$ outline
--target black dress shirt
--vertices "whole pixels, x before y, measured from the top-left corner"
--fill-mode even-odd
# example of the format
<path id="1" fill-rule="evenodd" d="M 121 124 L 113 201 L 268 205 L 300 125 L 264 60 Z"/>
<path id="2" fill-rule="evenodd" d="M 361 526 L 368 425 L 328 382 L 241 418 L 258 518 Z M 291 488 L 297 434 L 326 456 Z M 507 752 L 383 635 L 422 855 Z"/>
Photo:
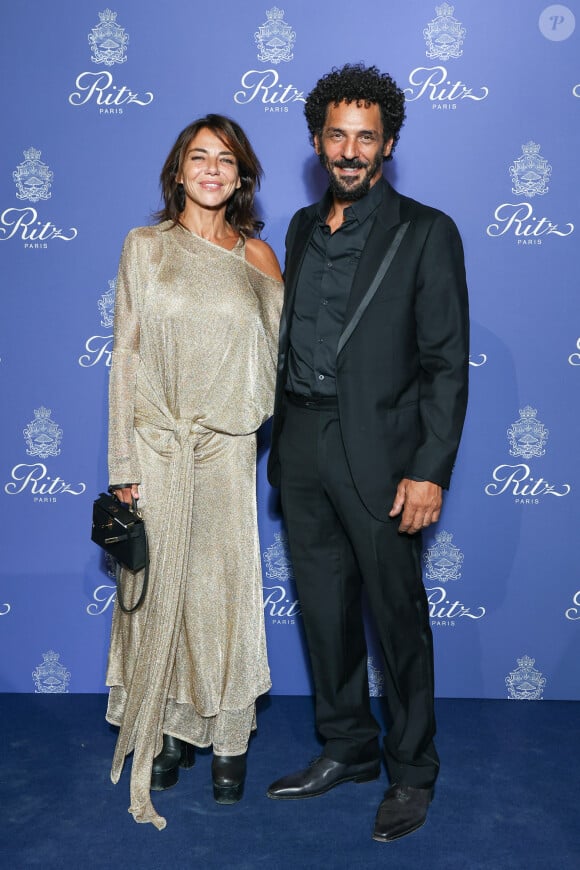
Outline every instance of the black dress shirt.
<path id="1" fill-rule="evenodd" d="M 384 194 L 384 184 L 380 178 L 365 196 L 345 209 L 343 224 L 332 234 L 326 221 L 332 202 L 329 191 L 319 203 L 317 224 L 305 255 L 298 279 L 294 309 L 290 329 L 290 343 L 286 389 L 290 392 L 308 396 L 336 396 L 336 360 L 338 341 L 343 329 L 345 313 L 352 283 L 362 251 L 369 235 Z"/>

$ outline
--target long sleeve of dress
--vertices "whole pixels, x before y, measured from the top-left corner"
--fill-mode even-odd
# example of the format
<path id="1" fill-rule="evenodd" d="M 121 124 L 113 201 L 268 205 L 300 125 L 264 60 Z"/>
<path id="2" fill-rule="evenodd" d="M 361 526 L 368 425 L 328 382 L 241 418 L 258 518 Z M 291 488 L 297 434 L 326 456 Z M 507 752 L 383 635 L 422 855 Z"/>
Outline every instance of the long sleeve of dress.
<path id="1" fill-rule="evenodd" d="M 137 241 L 132 231 L 127 237 L 124 244 L 117 276 L 114 321 L 114 338 L 109 390 L 109 440 L 108 449 L 109 485 L 140 482 L 141 476 L 135 441 L 134 416 L 137 372 L 139 365 L 140 326 L 138 292 Z"/>
<path id="2" fill-rule="evenodd" d="M 273 412 L 273 400 L 275 385 L 275 374 L 277 361 L 280 318 L 283 299 L 283 283 L 270 277 L 247 263 L 247 272 L 250 283 L 258 301 L 261 327 L 265 336 L 271 365 L 263 364 L 259 372 L 259 376 L 270 394 L 267 403 L 268 411 L 264 417 L 265 421 Z"/>

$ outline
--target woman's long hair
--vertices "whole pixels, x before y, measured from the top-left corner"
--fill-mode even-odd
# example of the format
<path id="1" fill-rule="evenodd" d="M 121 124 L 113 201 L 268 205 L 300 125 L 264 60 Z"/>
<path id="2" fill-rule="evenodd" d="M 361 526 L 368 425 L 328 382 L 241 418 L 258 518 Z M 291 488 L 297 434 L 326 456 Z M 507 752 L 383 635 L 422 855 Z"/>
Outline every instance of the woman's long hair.
<path id="1" fill-rule="evenodd" d="M 209 114 L 188 125 L 178 136 L 165 162 L 160 177 L 164 207 L 153 215 L 159 222 L 170 220 L 175 224 L 179 222 L 180 216 L 185 207 L 185 193 L 182 184 L 177 182 L 177 177 L 181 174 L 186 152 L 191 142 L 202 129 L 210 129 L 236 157 L 241 185 L 233 194 L 226 206 L 226 219 L 236 231 L 252 236 L 259 234 L 264 225 L 256 216 L 255 205 L 255 193 L 259 190 L 262 169 L 258 159 L 245 133 L 237 123 L 227 117 L 216 114 Z"/>

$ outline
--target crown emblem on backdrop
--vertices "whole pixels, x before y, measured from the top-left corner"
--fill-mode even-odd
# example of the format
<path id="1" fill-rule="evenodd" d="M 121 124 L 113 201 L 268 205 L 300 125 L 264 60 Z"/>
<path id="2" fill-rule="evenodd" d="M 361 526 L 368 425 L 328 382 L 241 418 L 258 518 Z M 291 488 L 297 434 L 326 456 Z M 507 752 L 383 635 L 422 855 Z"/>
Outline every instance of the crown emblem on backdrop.
<path id="1" fill-rule="evenodd" d="M 510 444 L 510 455 L 527 459 L 541 456 L 545 454 L 545 446 L 550 431 L 537 419 L 537 410 L 529 406 L 519 410 L 520 418 L 508 428 L 507 433 Z"/>
<path id="2" fill-rule="evenodd" d="M 71 675 L 69 671 L 59 661 L 60 655 L 50 649 L 48 652 L 42 654 L 44 660 L 42 664 L 38 665 L 32 674 L 36 687 L 36 693 L 46 693 L 50 694 L 61 693 L 67 693 Z"/>
<path id="3" fill-rule="evenodd" d="M 27 446 L 27 454 L 31 456 L 37 456 L 43 460 L 51 456 L 58 456 L 61 452 L 59 447 L 63 433 L 61 428 L 51 418 L 51 410 L 44 406 L 34 411 L 35 417 L 23 431 Z"/>
<path id="4" fill-rule="evenodd" d="M 31 147 L 23 152 L 25 160 L 13 172 L 13 179 L 17 188 L 17 199 L 35 202 L 49 199 L 51 195 L 50 188 L 54 173 L 40 160 L 41 150 Z"/>
<path id="5" fill-rule="evenodd" d="M 129 41 L 129 36 L 117 22 L 117 13 L 107 8 L 104 12 L 99 12 L 99 24 L 93 28 L 88 36 L 88 41 L 92 51 L 91 58 L 92 62 L 110 67 L 117 63 L 124 63 L 127 59 L 125 55 L 127 45 Z"/>
<path id="6" fill-rule="evenodd" d="M 552 166 L 548 164 L 547 160 L 540 156 L 540 145 L 530 141 L 522 146 L 522 155 L 511 164 L 509 170 L 513 185 L 512 192 L 517 195 L 524 195 L 528 197 L 546 194 L 549 190 L 547 184 L 552 171 Z"/>
<path id="7" fill-rule="evenodd" d="M 266 11 L 267 20 L 260 26 L 254 37 L 258 50 L 258 59 L 263 62 L 270 62 L 274 64 L 291 61 L 293 57 L 293 51 L 296 34 L 284 20 L 284 10 L 275 6 Z"/>
<path id="8" fill-rule="evenodd" d="M 451 543 L 453 537 L 451 533 L 442 530 L 436 533 L 434 544 L 428 548 L 423 557 L 426 567 L 426 578 L 443 583 L 461 578 L 460 568 L 464 560 L 464 555 L 458 547 Z"/>
<path id="9" fill-rule="evenodd" d="M 535 660 L 526 655 L 521 658 L 517 659 L 518 668 L 513 671 L 505 678 L 505 682 L 508 689 L 508 698 L 518 700 L 538 700 L 542 698 L 543 690 L 546 684 L 546 680 L 543 676 L 541 672 L 534 668 Z"/>
<path id="10" fill-rule="evenodd" d="M 106 328 L 113 327 L 116 283 L 116 279 L 112 279 L 108 281 L 109 285 L 109 290 L 98 299 L 98 306 L 101 316 L 101 325 Z"/>
<path id="11" fill-rule="evenodd" d="M 294 578 L 293 569 L 289 554 L 288 543 L 288 539 L 285 532 L 277 532 L 274 536 L 275 542 L 267 548 L 263 554 L 263 557 L 266 564 L 265 576 L 269 579 L 274 579 L 283 582 Z"/>
<path id="12" fill-rule="evenodd" d="M 446 61 L 452 58 L 459 58 L 463 53 L 461 47 L 466 34 L 466 29 L 453 17 L 454 7 L 446 3 L 435 7 L 437 17 L 431 21 L 423 31 L 427 48 L 426 55 L 431 59 L 438 59 L 442 61 Z"/>

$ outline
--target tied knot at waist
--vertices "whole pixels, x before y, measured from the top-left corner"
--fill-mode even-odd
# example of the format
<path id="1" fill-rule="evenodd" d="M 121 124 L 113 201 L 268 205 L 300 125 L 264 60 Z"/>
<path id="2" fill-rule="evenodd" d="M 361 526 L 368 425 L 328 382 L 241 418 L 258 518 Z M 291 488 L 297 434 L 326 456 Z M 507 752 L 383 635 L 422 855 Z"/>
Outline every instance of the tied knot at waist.
<path id="1" fill-rule="evenodd" d="M 177 449 L 182 450 L 186 447 L 194 447 L 215 434 L 214 432 L 195 419 L 187 418 L 174 419 L 165 414 L 145 415 L 141 413 L 135 419 L 135 427 L 141 436 L 150 447 L 161 455 L 170 455 Z"/>
<path id="2" fill-rule="evenodd" d="M 208 432 L 201 425 L 192 420 L 184 419 L 174 421 L 173 429 L 172 429 L 175 440 L 182 449 L 185 445 L 186 440 L 190 438 L 190 436 L 200 435 L 204 432 Z"/>

